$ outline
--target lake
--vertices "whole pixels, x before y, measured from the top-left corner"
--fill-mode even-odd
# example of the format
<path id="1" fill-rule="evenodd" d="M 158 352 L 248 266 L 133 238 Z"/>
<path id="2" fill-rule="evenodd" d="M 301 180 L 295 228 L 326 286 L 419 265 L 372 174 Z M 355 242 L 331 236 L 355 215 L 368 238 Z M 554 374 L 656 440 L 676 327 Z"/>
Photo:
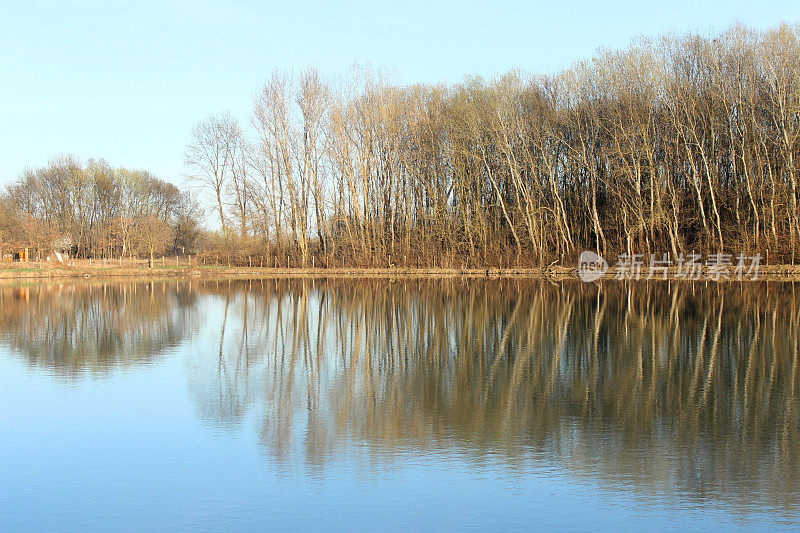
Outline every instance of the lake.
<path id="1" fill-rule="evenodd" d="M 99 282 L 90 281 L 0 286 L 0 530 L 140 530 L 473 529 L 792 529 L 800 527 L 800 288 L 790 283 L 713 284 L 540 282 L 456 280 L 280 280 Z"/>

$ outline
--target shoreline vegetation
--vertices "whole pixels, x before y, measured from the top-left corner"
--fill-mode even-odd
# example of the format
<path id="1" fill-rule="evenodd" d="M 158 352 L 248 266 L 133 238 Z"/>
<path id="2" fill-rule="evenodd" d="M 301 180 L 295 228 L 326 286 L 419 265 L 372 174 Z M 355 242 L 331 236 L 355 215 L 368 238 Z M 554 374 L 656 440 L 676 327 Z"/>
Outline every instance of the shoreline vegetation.
<path id="1" fill-rule="evenodd" d="M 549 265 L 545 267 L 523 268 L 410 268 L 402 267 L 380 268 L 325 268 L 245 267 L 221 265 L 199 265 L 162 258 L 154 261 L 154 267 L 148 267 L 147 261 L 131 261 L 121 265 L 116 261 L 96 261 L 80 260 L 71 265 L 55 265 L 51 263 L 0 263 L 0 280 L 49 280 L 85 278 L 104 279 L 169 279 L 173 278 L 234 279 L 348 278 L 357 279 L 379 278 L 388 279 L 450 279 L 454 278 L 489 279 L 504 278 L 559 281 L 580 280 L 576 266 Z M 640 276 L 634 280 L 626 276 L 629 270 L 612 265 L 598 281 L 649 281 L 747 283 L 762 281 L 800 281 L 800 265 L 761 265 L 755 280 L 747 276 L 740 280 L 734 275 L 717 279 L 705 272 L 691 279 L 680 276 L 676 267 L 669 267 L 665 277 L 663 272 L 657 272 L 649 280 L 647 270 L 643 269 Z"/>
<path id="2" fill-rule="evenodd" d="M 189 180 L 184 190 L 145 171 L 116 168 L 101 160 L 80 161 L 65 155 L 40 168 L 28 170 L 0 196 L 0 256 L 25 254 L 30 261 L 66 252 L 71 259 L 150 258 L 188 253 L 210 263 L 238 266 L 271 265 L 279 272 L 317 271 L 378 272 L 387 266 L 427 272 L 543 271 L 547 264 L 573 265 L 582 251 L 591 250 L 610 260 L 632 254 L 760 254 L 766 264 L 800 264 L 800 173 L 800 25 L 785 24 L 760 32 L 737 25 L 717 36 L 671 35 L 657 41 L 637 40 L 624 50 L 605 50 L 554 75 L 527 75 L 515 71 L 486 81 L 472 76 L 457 84 L 395 84 L 376 71 L 357 67 L 343 76 L 328 76 L 311 67 L 295 73 L 273 71 L 256 93 L 252 113 L 244 125 L 224 111 L 197 123 L 184 154 Z"/>

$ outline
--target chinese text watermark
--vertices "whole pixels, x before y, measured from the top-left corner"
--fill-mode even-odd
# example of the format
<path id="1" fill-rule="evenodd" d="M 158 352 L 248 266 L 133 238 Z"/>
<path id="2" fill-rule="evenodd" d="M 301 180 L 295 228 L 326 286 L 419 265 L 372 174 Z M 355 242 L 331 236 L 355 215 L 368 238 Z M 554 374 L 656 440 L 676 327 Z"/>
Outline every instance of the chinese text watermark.
<path id="1" fill-rule="evenodd" d="M 660 254 L 625 254 L 618 255 L 617 261 L 609 275 L 618 280 L 643 280 L 672 278 L 692 281 L 706 279 L 717 281 L 724 280 L 757 280 L 762 257 L 760 253 L 754 255 L 718 253 L 704 255 L 696 254 L 679 254 L 674 257 L 668 253 Z M 583 282 L 590 282 L 604 277 L 609 270 L 609 265 L 603 257 L 593 251 L 585 251 L 580 254 L 578 262 L 578 275 Z"/>

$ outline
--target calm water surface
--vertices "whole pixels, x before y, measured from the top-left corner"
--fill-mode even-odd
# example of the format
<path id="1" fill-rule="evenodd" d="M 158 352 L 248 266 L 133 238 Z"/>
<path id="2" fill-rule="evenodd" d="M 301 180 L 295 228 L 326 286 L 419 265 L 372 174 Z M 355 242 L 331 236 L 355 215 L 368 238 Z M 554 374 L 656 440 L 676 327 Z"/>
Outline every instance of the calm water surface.
<path id="1" fill-rule="evenodd" d="M 341 529 L 589 528 L 610 530 L 629 529 L 796 528 L 800 526 L 800 295 L 791 284 L 715 285 L 617 284 L 596 285 L 474 281 L 271 281 L 74 283 L 0 287 L 0 530 Z"/>

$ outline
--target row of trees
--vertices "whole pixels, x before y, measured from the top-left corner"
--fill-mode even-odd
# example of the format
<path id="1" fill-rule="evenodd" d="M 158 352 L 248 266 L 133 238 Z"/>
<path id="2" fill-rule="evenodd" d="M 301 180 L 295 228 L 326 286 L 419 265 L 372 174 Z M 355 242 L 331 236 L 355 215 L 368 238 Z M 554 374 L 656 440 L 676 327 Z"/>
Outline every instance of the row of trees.
<path id="1" fill-rule="evenodd" d="M 214 115 L 197 125 L 185 159 L 195 182 L 211 196 L 221 230 L 215 251 L 230 254 L 233 250 L 282 262 L 290 253 L 293 264 L 361 265 L 414 264 L 435 266 L 532 265 L 573 258 L 587 247 L 604 254 L 708 251 L 746 252 L 769 251 L 773 260 L 794 261 L 798 254 L 800 223 L 797 207 L 800 122 L 800 26 L 783 25 L 761 33 L 736 26 L 715 39 L 691 36 L 637 42 L 624 51 L 604 51 L 558 75 L 526 77 L 514 72 L 488 82 L 474 78 L 457 85 L 394 86 L 372 71 L 356 70 L 346 79 L 326 78 L 313 68 L 293 75 L 274 71 L 257 95 L 251 122 L 255 135 L 250 135 L 228 114 Z"/>
<path id="2" fill-rule="evenodd" d="M 111 168 L 107 162 L 90 160 L 86 165 L 70 157 L 59 157 L 40 169 L 26 171 L 22 177 L 10 186 L 0 200 L 0 243 L 9 242 L 18 248 L 27 247 L 40 256 L 56 251 L 68 252 L 72 257 L 119 258 L 160 253 L 193 251 L 200 235 L 198 206 L 187 193 L 183 193 L 174 185 L 159 179 L 144 171 L 132 171 L 122 168 Z"/>

